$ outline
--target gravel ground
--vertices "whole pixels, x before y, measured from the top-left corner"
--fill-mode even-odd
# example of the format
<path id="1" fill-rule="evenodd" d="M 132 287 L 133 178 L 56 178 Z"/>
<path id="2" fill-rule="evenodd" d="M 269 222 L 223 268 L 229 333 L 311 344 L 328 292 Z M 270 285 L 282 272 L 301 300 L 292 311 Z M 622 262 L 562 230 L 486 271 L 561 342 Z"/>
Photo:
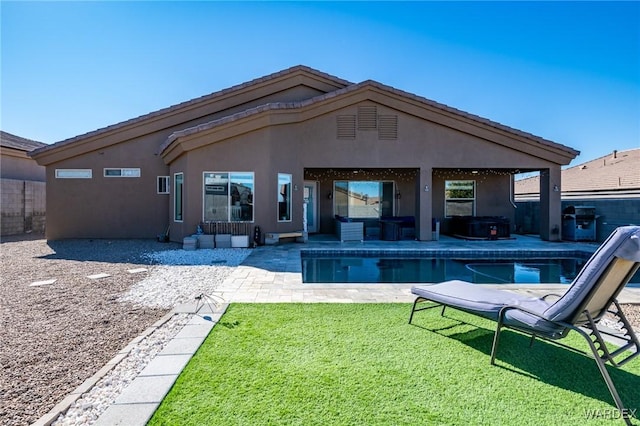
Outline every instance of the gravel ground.
<path id="1" fill-rule="evenodd" d="M 210 292 L 249 251 L 243 249 L 244 254 L 215 266 L 177 266 L 173 268 L 158 263 L 170 261 L 184 265 L 204 262 L 197 257 L 214 250 L 183 251 L 177 243 L 162 244 L 152 240 L 81 240 L 47 241 L 36 235 L 16 238 L 5 237 L 0 245 L 0 264 L 2 269 L 0 295 L 0 425 L 24 425 L 34 422 L 110 360 L 117 352 L 168 312 L 175 305 L 193 299 L 194 295 Z M 171 256 L 171 252 L 191 255 L 192 261 L 184 257 Z M 87 278 L 96 274 L 107 274 L 111 276 L 98 279 Z M 147 270 L 133 274 L 127 271 L 142 268 Z M 212 274 L 210 268 L 217 269 L 218 275 Z M 50 284 L 41 283 L 52 279 L 57 280 Z"/>
<path id="2" fill-rule="evenodd" d="M 198 293 L 212 294 L 216 287 L 251 251 L 242 249 L 183 251 L 177 243 L 162 244 L 151 240 L 71 240 L 46 242 L 40 235 L 15 238 L 4 238 L 0 247 L 0 263 L 2 270 L 0 290 L 0 413 L 0 425 L 24 425 L 34 422 L 110 360 L 117 352 L 178 304 L 192 300 Z M 129 356 L 70 409 L 57 423 L 66 425 L 90 424 L 108 404 L 180 328 L 189 318 L 176 316 L 142 342 Z M 626 305 L 622 308 L 636 330 L 640 330 L 640 305 Z M 105 278 L 89 279 L 93 274 L 110 274 Z M 50 284 L 40 282 L 52 279 L 57 280 Z M 145 268 L 136 274 L 128 271 Z"/>
<path id="3" fill-rule="evenodd" d="M 117 398 L 122 392 L 137 376 L 147 365 L 182 328 L 189 320 L 192 314 L 177 314 L 151 334 L 135 345 L 123 360 L 96 383 L 92 388 L 73 403 L 65 413 L 60 415 L 51 425 L 55 426 L 85 426 L 94 424 L 99 417 Z"/>

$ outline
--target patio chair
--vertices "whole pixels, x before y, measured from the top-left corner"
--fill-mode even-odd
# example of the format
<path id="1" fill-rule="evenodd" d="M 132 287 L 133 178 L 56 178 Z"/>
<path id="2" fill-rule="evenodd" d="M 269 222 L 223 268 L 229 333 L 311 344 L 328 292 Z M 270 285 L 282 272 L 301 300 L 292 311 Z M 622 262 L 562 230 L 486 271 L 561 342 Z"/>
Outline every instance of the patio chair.
<path id="1" fill-rule="evenodd" d="M 618 227 L 590 258 L 563 295 L 548 295 L 538 298 L 518 294 L 505 290 L 491 288 L 456 280 L 433 285 L 413 286 L 412 293 L 418 296 L 414 301 L 409 321 L 411 325 L 415 312 L 441 306 L 443 316 L 446 306 L 497 321 L 491 352 L 490 364 L 494 365 L 502 328 L 511 328 L 531 336 L 531 345 L 536 337 L 550 341 L 565 348 L 577 350 L 556 341 L 565 337 L 573 329 L 586 339 L 602 376 L 625 423 L 630 424 L 629 415 L 631 411 L 625 408 L 606 367 L 607 362 L 616 367 L 623 365 L 640 354 L 640 343 L 617 301 L 617 296 L 640 266 L 640 226 L 635 226 Z M 618 334 L 596 327 L 606 313 L 613 314 L 622 325 L 622 332 Z M 612 350 L 607 347 L 604 339 L 606 335 L 618 337 L 622 343 L 619 348 Z M 417 307 L 420 302 L 431 302 L 429 306 Z M 613 304 L 616 310 L 610 310 Z"/>

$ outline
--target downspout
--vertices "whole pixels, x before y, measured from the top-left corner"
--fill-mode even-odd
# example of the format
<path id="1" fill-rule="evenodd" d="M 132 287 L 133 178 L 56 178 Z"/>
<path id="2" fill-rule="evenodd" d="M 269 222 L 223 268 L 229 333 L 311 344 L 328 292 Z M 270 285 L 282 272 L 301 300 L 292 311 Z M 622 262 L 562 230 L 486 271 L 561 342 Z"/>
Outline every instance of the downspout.
<path id="1" fill-rule="evenodd" d="M 512 206 L 516 209 L 518 208 L 516 204 L 515 205 L 514 194 L 514 175 L 510 175 L 510 200 L 509 200 Z"/>
<path id="2" fill-rule="evenodd" d="M 27 202 L 26 198 L 27 196 L 27 192 L 26 181 L 23 181 L 22 196 L 22 217 L 23 221 L 22 232 L 26 233 L 30 230 L 26 229 L 28 228 L 27 223 L 27 215 L 26 206 Z"/>

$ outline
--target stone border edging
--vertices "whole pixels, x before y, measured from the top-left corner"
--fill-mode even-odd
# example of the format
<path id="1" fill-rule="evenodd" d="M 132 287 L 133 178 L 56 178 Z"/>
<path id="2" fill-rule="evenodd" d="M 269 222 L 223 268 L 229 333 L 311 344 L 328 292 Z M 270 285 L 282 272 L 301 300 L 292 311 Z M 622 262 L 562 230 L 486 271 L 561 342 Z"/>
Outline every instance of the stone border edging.
<path id="1" fill-rule="evenodd" d="M 92 376 L 86 380 L 57 404 L 47 413 L 34 422 L 31 426 L 49 426 L 62 414 L 66 413 L 69 408 L 85 393 L 91 389 L 101 379 L 108 373 L 126 357 L 135 345 L 158 329 L 179 312 L 173 309 L 132 340 L 98 371 Z"/>

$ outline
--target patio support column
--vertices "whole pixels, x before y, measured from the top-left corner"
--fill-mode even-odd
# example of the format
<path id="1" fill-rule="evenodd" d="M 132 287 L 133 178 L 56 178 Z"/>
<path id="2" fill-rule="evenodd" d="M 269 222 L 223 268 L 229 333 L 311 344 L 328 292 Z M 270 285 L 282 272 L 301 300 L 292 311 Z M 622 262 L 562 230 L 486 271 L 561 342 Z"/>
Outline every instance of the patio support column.
<path id="1" fill-rule="evenodd" d="M 416 220 L 416 225 L 418 232 L 416 238 L 421 241 L 429 241 L 433 239 L 432 234 L 432 168 L 421 168 L 419 174 L 416 184 L 417 215 Z"/>
<path id="2" fill-rule="evenodd" d="M 549 169 L 541 171 L 540 176 L 540 235 L 541 239 L 549 241 L 561 241 L 561 170 L 560 166 L 555 166 Z"/>

